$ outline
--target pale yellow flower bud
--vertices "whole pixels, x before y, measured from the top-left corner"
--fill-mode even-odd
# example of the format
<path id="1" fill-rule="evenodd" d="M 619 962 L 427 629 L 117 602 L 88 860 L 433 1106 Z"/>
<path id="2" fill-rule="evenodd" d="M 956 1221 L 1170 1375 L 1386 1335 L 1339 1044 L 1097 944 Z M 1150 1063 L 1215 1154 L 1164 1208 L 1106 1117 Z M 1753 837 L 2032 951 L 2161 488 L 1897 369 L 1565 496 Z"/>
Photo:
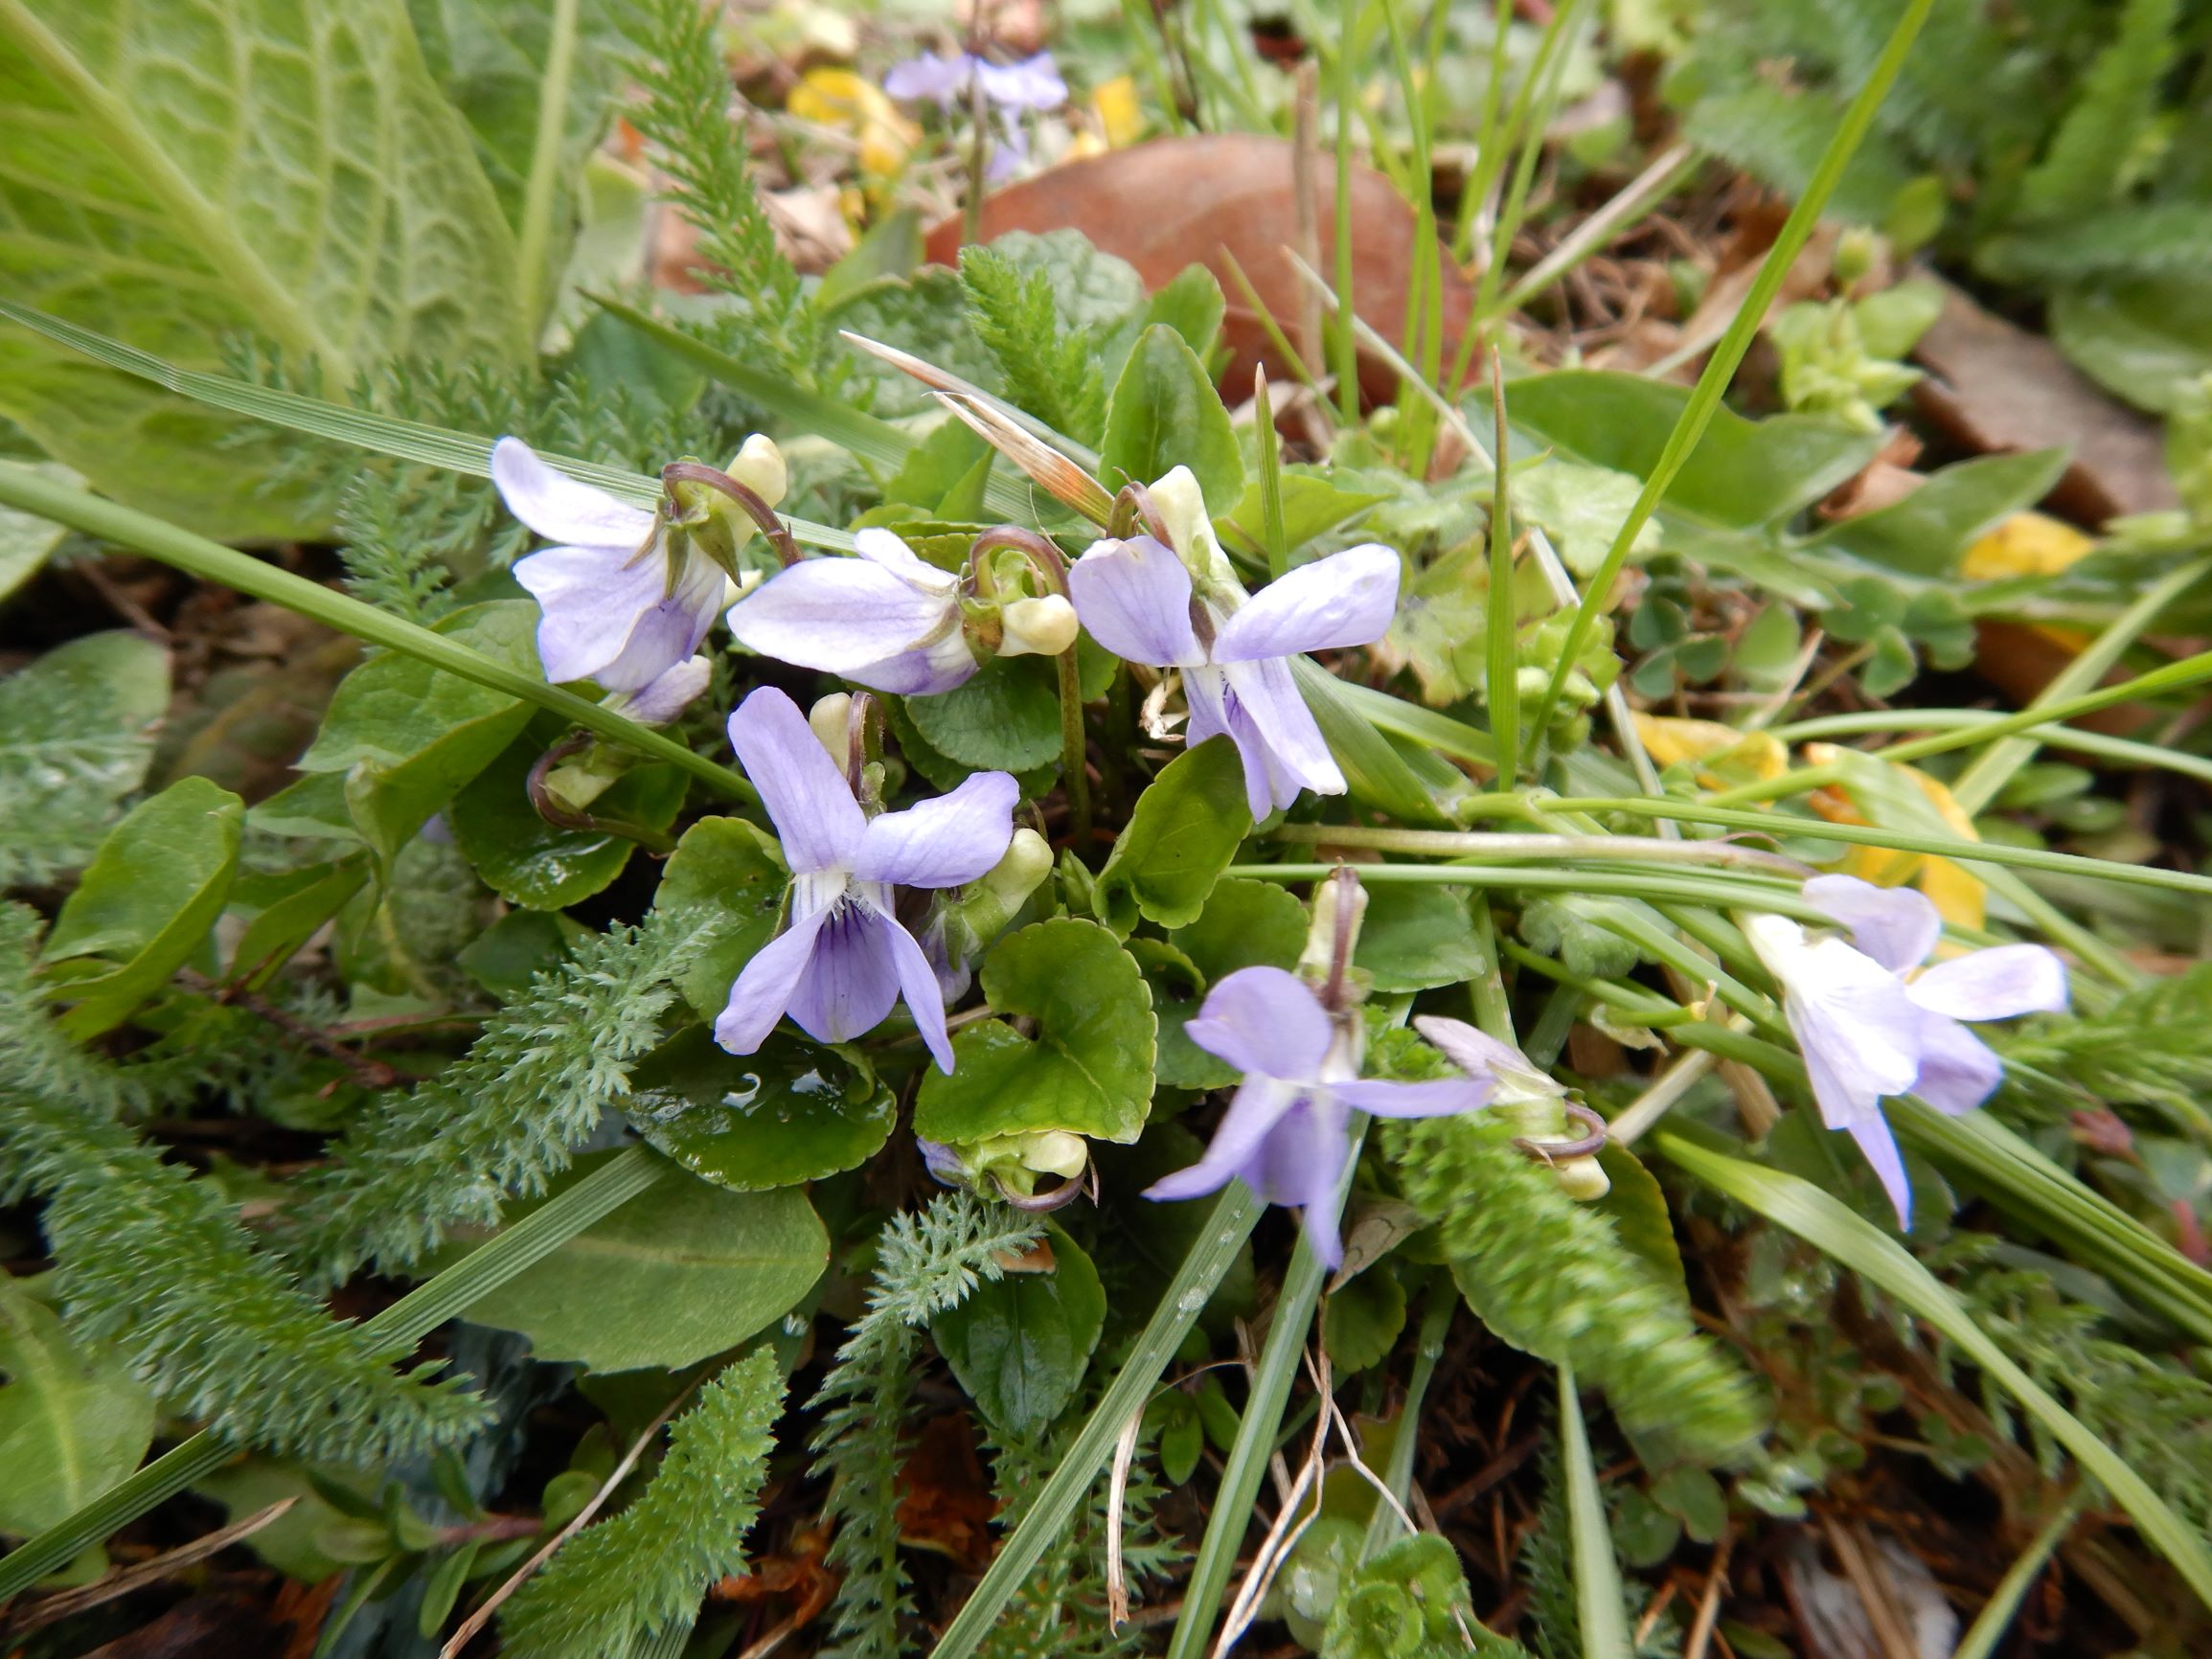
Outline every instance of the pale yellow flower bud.
<path id="1" fill-rule="evenodd" d="M 1069 600 L 1055 593 L 1039 598 L 1015 600 L 1001 607 L 1000 616 L 1003 631 L 999 651 L 1001 655 L 1059 655 L 1075 644 L 1079 629 L 1077 615 Z"/>
<path id="2" fill-rule="evenodd" d="M 728 476 L 754 491 L 770 507 L 778 506 L 788 489 L 788 475 L 785 459 L 775 443 L 764 435 L 756 433 L 748 437 L 724 469 Z"/>

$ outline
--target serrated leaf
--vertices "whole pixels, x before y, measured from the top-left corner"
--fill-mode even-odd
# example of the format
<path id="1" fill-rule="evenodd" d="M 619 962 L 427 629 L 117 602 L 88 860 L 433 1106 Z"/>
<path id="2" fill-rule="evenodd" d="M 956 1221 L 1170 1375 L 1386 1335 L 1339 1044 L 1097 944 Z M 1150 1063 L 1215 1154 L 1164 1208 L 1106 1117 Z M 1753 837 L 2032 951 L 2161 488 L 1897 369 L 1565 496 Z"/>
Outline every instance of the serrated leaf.
<path id="1" fill-rule="evenodd" d="M 1197 921 L 1213 888 L 1251 828 L 1241 756 L 1226 735 L 1217 735 L 1173 760 L 1142 792 L 1094 887 L 1094 912 L 1118 935 L 1126 938 L 1142 917 L 1167 928 Z"/>
<path id="2" fill-rule="evenodd" d="M 151 1442 L 155 1420 L 154 1399 L 118 1357 L 75 1343 L 56 1313 L 12 1280 L 0 1274 L 0 1450 L 7 1480 L 0 1483 L 0 1534 L 25 1536 L 57 1524 L 133 1473 Z"/>
<path id="3" fill-rule="evenodd" d="M 930 1140 L 960 1144 L 1025 1130 L 1061 1130 L 1127 1144 L 1142 1133 L 1152 1093 L 1157 1025 L 1139 966 L 1106 929 L 1089 921 L 1060 918 L 1024 927 L 1001 940 L 984 959 L 980 977 L 985 997 L 998 1013 L 1034 1021 L 1035 1034 L 1027 1037 L 1000 1019 L 964 1027 L 954 1037 L 955 1070 L 949 1075 L 931 1070 L 923 1081 L 913 1117 L 916 1133 Z"/>
<path id="4" fill-rule="evenodd" d="M 111 631 L 71 641 L 0 682 L 0 887 L 44 881 L 89 859 L 123 798 L 143 784 L 152 756 L 151 729 L 167 708 L 170 693 L 169 653 L 137 634 Z"/>
<path id="5" fill-rule="evenodd" d="M 736 1192 L 755 1192 L 803 1183 L 858 1167 L 885 1144 L 897 1120 L 897 1101 L 864 1063 L 841 1051 L 779 1033 L 753 1055 L 736 1057 L 718 1046 L 707 1027 L 689 1027 L 646 1057 L 632 1074 L 624 1114 L 650 1144 L 702 1179 Z"/>
<path id="6" fill-rule="evenodd" d="M 12 296 L 147 347 L 211 365 L 225 336 L 251 332 L 338 384 L 397 356 L 514 364 L 527 352 L 530 324 L 515 306 L 514 241 L 462 122 L 429 77 L 401 0 L 314 0 L 252 10 L 237 1 L 14 0 L 0 11 L 0 100 L 11 111 L 9 189 L 0 200 L 0 256 L 11 269 Z M 0 409 L 106 492 L 191 527 L 236 536 L 297 535 L 316 530 L 301 496 L 242 487 L 274 472 L 278 446 L 262 441 L 206 464 L 239 426 L 11 331 L 0 338 Z"/>
<path id="7" fill-rule="evenodd" d="M 828 1261 L 828 1236 L 805 1197 L 794 1189 L 741 1194 L 687 1175 L 671 1175 L 466 1308 L 467 1320 L 523 1333 L 539 1360 L 571 1359 L 602 1372 L 683 1367 L 737 1345 L 770 1324 L 806 1295 Z M 550 1198 L 620 1152 L 586 1154 L 549 1187 Z M 537 1209 L 540 1199 L 511 1206 L 508 1225 Z M 464 1253 L 451 1250 L 435 1261 L 443 1267 Z"/>
<path id="8" fill-rule="evenodd" d="M 1240 501 L 1245 481 L 1242 452 L 1227 412 L 1202 364 L 1178 332 L 1156 324 L 1140 333 L 1108 400 L 1100 473 L 1109 490 L 1129 482 L 1151 484 L 1177 466 L 1189 466 L 1208 503 L 1226 504 Z"/>
<path id="9" fill-rule="evenodd" d="M 63 965 L 56 995 L 76 1005 L 56 1023 L 80 1040 L 114 1028 L 165 984 L 199 946 L 221 913 L 238 862 L 244 809 L 240 798 L 201 778 L 186 778 L 139 806 L 111 831 L 57 917 L 41 957 L 50 967 Z"/>
<path id="10" fill-rule="evenodd" d="M 684 971 L 678 985 L 686 1000 L 702 1019 L 714 1020 L 727 1006 L 730 989 L 746 962 L 774 936 L 790 877 L 776 839 L 745 820 L 709 816 L 690 827 L 668 862 L 654 898 L 655 910 L 696 914 L 718 926 L 709 943 Z"/>
<path id="11" fill-rule="evenodd" d="M 932 1321 L 931 1334 L 957 1379 L 988 1420 L 1007 1435 L 1027 1440 L 1046 1428 L 1064 1411 L 1079 1388 L 1104 1325 L 1107 1300 L 1096 1269 L 1087 1255 L 1060 1228 L 1046 1227 L 1055 1264 L 1050 1274 L 1011 1274 L 977 1285 L 964 1302 Z"/>

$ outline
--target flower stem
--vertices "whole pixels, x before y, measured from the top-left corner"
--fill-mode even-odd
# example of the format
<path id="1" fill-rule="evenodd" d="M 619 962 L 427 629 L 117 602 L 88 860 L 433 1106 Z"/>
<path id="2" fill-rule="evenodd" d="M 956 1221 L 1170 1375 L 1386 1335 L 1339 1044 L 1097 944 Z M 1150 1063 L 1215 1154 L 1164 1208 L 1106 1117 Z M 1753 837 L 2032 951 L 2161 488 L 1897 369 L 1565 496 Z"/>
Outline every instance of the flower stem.
<path id="1" fill-rule="evenodd" d="M 1302 1228 L 1216 1496 L 1214 1508 L 1186 1588 L 1182 1609 L 1171 1639 L 1167 1659 L 1197 1659 L 1203 1652 L 1249 1523 L 1328 1271 L 1311 1247 L 1309 1228 Z M 1334 1212 L 1340 1215 L 1357 1166 L 1368 1121 L 1365 1114 L 1354 1113 L 1351 1127 L 1351 1148 L 1337 1189 L 1329 1201 Z"/>
<path id="2" fill-rule="evenodd" d="M 1063 779 L 1069 802 L 1072 838 L 1080 859 L 1090 841 L 1092 825 L 1080 670 L 1080 637 L 1056 658 L 1061 727 Z M 971 580 L 984 570 L 985 556 L 1001 548 L 1023 553 L 1041 580 L 1056 594 L 1073 604 L 1065 556 L 1048 537 L 1017 526 L 1006 525 L 985 530 L 972 543 L 968 560 Z"/>

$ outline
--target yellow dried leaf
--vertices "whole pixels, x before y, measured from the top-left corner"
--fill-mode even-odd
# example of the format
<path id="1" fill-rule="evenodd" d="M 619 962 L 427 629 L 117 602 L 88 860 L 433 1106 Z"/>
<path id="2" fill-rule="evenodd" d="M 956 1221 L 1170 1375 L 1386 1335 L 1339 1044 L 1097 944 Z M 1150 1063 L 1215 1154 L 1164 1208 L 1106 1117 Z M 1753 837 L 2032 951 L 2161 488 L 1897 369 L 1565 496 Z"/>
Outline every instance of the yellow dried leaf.
<path id="1" fill-rule="evenodd" d="M 795 118 L 855 135 L 860 141 L 859 164 L 865 176 L 886 177 L 899 172 L 921 135 L 921 129 L 900 112 L 880 87 L 849 70 L 822 67 L 808 71 L 787 100 L 787 111 Z"/>
<path id="2" fill-rule="evenodd" d="M 1698 781 L 1708 787 L 1721 788 L 1778 777 L 1789 768 L 1786 748 L 1767 732 L 1745 732 L 1719 722 L 1637 713 L 1633 716 L 1634 726 L 1649 754 L 1661 766 L 1699 761 Z"/>
<path id="3" fill-rule="evenodd" d="M 2042 513 L 2023 511 L 2013 514 L 1970 546 L 1962 561 L 1961 574 L 1971 580 L 1983 580 L 2061 573 L 2096 547 L 2095 540 L 2075 527 Z"/>
<path id="4" fill-rule="evenodd" d="M 1145 127 L 1133 77 L 1125 74 L 1107 80 L 1095 89 L 1089 101 L 1093 112 L 1098 118 L 1107 147 L 1118 148 L 1133 144 L 1142 134 Z"/>
<path id="5" fill-rule="evenodd" d="M 1987 893 L 1982 881 L 1955 860 L 1874 847 L 1857 847 L 1841 864 L 1840 872 L 1880 885 L 1892 886 L 1911 881 L 1927 897 L 1947 924 L 1978 929 L 1985 920 Z M 1908 777 L 1927 798 L 1947 829 L 1963 840 L 1979 841 L 1975 826 L 1943 782 L 1914 767 L 1893 764 L 1893 769 Z M 1820 789 L 1807 798 L 1815 813 L 1831 823 L 1866 825 L 1870 822 L 1842 789 Z M 1842 752 L 1834 745 L 1813 742 L 1805 746 L 1805 759 L 1813 765 L 1829 764 Z"/>

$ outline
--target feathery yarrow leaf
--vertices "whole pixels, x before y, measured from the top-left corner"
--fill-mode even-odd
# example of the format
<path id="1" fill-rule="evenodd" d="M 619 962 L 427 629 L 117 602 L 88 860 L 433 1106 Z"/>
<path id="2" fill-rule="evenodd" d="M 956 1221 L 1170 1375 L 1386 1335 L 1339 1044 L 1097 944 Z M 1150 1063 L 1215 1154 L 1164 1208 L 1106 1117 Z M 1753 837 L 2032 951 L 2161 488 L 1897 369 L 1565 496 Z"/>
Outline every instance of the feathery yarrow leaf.
<path id="1" fill-rule="evenodd" d="M 758 1500 L 786 1388 L 772 1351 L 764 1346 L 712 1380 L 670 1430 L 670 1449 L 644 1491 L 619 1513 L 578 1534 L 515 1595 L 501 1619 L 502 1651 L 513 1659 L 616 1659 L 634 1652 L 638 1643 L 690 1622 L 709 1585 L 746 1569 L 745 1540 L 759 1514 Z"/>
<path id="2" fill-rule="evenodd" d="M 164 1401 L 230 1441 L 308 1460 L 376 1466 L 467 1440 L 489 1421 L 488 1408 L 460 1382 L 393 1370 L 412 1343 L 366 1336 L 359 1328 L 331 1319 L 275 1259 L 256 1249 L 216 1185 L 164 1160 L 122 1125 L 89 1115 L 78 1105 L 11 1090 L 0 1092 L 0 1203 L 29 1191 L 47 1196 L 41 1222 L 57 1267 L 57 1290 L 72 1330 L 88 1340 L 113 1343 Z"/>
<path id="3" fill-rule="evenodd" d="M 638 926 L 621 925 L 579 943 L 567 962 L 536 977 L 531 989 L 492 1019 L 465 1058 L 411 1093 L 392 1093 L 340 1142 L 336 1163 L 304 1183 L 296 1254 L 323 1283 L 336 1283 L 365 1264 L 402 1273 L 430 1254 L 457 1227 L 492 1225 L 509 1196 L 536 1196 L 560 1171 L 607 1109 L 627 1096 L 630 1068 L 660 1039 L 660 1017 L 675 997 L 671 981 L 707 938 L 696 919 L 656 914 Z"/>
<path id="4" fill-rule="evenodd" d="M 901 1650 L 901 1621 L 913 1610 L 899 1549 L 898 1509 L 904 1422 L 922 1326 L 963 1302 L 979 1282 L 1003 1276 L 1003 1259 L 1025 1250 L 1042 1234 L 1039 1220 L 961 1191 L 939 1194 L 923 1212 L 895 1216 L 879 1235 L 878 1262 L 865 1312 L 851 1329 L 815 1398 L 821 1420 L 812 1441 L 816 1471 L 832 1482 L 826 1513 L 836 1524 L 827 1561 L 842 1575 L 823 1659 L 895 1659 Z"/>

